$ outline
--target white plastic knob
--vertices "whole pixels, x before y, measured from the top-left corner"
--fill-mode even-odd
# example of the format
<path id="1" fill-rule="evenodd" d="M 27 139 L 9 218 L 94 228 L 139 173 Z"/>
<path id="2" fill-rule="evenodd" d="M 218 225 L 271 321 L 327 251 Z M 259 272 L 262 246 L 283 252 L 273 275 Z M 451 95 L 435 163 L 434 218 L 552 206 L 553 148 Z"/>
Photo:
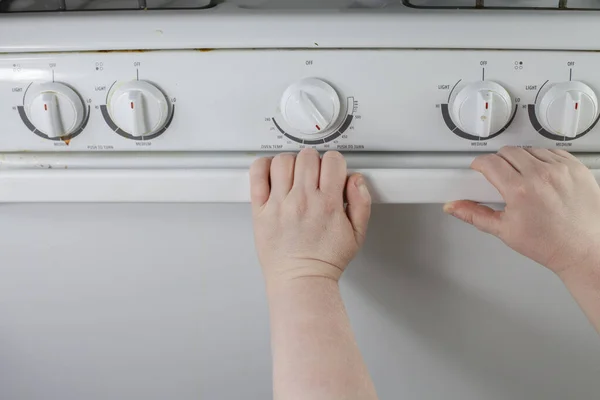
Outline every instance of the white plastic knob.
<path id="1" fill-rule="evenodd" d="M 288 127 L 297 133 L 308 135 L 324 134 L 334 126 L 338 119 L 340 114 L 340 98 L 334 88 L 327 83 L 319 79 L 313 78 L 306 78 L 288 87 L 281 98 L 280 107 L 281 113 Z"/>
<path id="2" fill-rule="evenodd" d="M 67 137 L 81 127 L 85 116 L 85 110 L 84 105 L 79 95 L 71 88 L 61 83 L 49 82 L 32 87 L 26 98 L 25 109 L 28 118 L 37 130 L 51 138 Z"/>
<path id="3" fill-rule="evenodd" d="M 508 124 L 511 118 L 513 111 L 513 104 L 509 93 L 500 85 L 491 81 L 484 81 L 470 84 L 461 89 L 453 99 L 450 105 L 450 113 L 453 121 L 459 129 L 471 135 L 483 138 L 488 137 L 498 132 Z"/>
<path id="4" fill-rule="evenodd" d="M 135 80 L 125 83 L 117 87 L 111 91 L 107 105 L 111 119 L 118 127 L 127 133 L 135 137 L 140 137 L 149 136 L 159 131 L 166 125 L 169 115 L 169 106 L 168 101 L 164 94 L 155 86 L 148 82 Z"/>
<path id="5" fill-rule="evenodd" d="M 594 91 L 584 83 L 575 81 L 556 84 L 548 89 L 536 106 L 536 115 L 542 127 L 551 133 L 569 138 L 573 138 L 589 129 L 598 117 L 598 100 Z"/>

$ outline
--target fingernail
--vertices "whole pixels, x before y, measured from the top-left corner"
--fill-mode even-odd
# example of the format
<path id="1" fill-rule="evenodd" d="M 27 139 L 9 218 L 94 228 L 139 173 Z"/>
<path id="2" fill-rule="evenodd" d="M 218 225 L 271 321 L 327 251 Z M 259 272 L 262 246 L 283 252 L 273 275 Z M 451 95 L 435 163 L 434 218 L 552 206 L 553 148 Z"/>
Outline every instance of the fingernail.
<path id="1" fill-rule="evenodd" d="M 355 185 L 358 189 L 362 196 L 366 199 L 370 199 L 370 194 L 365 181 L 364 177 L 361 175 L 355 181 Z"/>
<path id="2" fill-rule="evenodd" d="M 448 214 L 453 215 L 455 210 L 454 205 L 453 203 L 445 203 L 443 207 L 443 211 Z"/>

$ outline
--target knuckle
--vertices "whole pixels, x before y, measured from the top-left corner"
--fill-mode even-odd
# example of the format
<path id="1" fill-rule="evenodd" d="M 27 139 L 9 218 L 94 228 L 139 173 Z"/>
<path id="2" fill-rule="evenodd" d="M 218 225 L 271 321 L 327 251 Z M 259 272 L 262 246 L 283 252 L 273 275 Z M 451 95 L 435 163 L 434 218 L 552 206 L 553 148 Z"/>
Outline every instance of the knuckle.
<path id="1" fill-rule="evenodd" d="M 544 184 L 550 184 L 555 182 L 556 181 L 556 177 L 554 175 L 553 171 L 548 168 L 543 168 L 538 171 L 538 181 Z"/>
<path id="2" fill-rule="evenodd" d="M 554 164 L 540 168 L 537 172 L 537 182 L 545 186 L 561 186 L 571 178 L 570 173 L 571 175 L 570 169 L 568 165 L 561 163 L 557 163 L 559 164 Z"/>
<path id="3" fill-rule="evenodd" d="M 471 225 L 475 225 L 474 215 L 470 213 L 463 215 L 463 221 Z"/>
<path id="4" fill-rule="evenodd" d="M 582 163 L 580 162 L 576 162 L 578 163 L 574 163 L 572 167 L 568 168 L 567 168 L 570 173 L 577 177 L 588 175 L 590 174 L 590 172 L 589 168 Z"/>
<path id="5" fill-rule="evenodd" d="M 499 223 L 495 224 L 489 229 L 489 233 L 503 240 L 503 237 L 505 237 L 506 228 L 505 227 L 504 221 L 501 216 Z"/>
<path id="6" fill-rule="evenodd" d="M 513 198 L 520 200 L 527 198 L 529 194 L 529 189 L 524 184 L 520 184 L 513 187 L 511 193 Z"/>
<path id="7" fill-rule="evenodd" d="M 556 149 L 552 151 L 556 154 L 558 154 L 566 157 L 570 157 L 571 155 L 570 153 L 564 150 L 560 149 Z"/>
<path id="8" fill-rule="evenodd" d="M 541 160 L 545 158 L 546 157 L 548 152 L 546 149 L 532 148 L 525 148 L 524 150 L 528 152 L 534 156 L 535 157 Z"/>
<path id="9" fill-rule="evenodd" d="M 307 192 L 306 191 L 302 189 L 297 189 L 299 190 L 293 190 L 290 197 L 292 205 L 293 204 L 300 205 L 304 207 L 308 205 L 309 201 L 309 197 Z"/>
<path id="10" fill-rule="evenodd" d="M 322 206 L 322 210 L 326 215 L 330 215 L 336 212 L 338 208 L 339 203 L 336 199 L 331 196 L 327 196 Z"/>
<path id="11" fill-rule="evenodd" d="M 306 214 L 309 208 L 309 204 L 308 199 L 306 195 L 302 193 L 296 193 L 287 199 L 286 200 L 283 205 L 282 210 L 284 217 L 295 219 L 302 216 Z"/>
<path id="12" fill-rule="evenodd" d="M 307 214 L 308 210 L 308 204 L 303 202 L 298 202 L 300 203 L 296 203 L 294 209 L 294 215 L 298 217 L 302 217 Z"/>
<path id="13" fill-rule="evenodd" d="M 516 149 L 515 147 L 509 146 L 503 146 L 498 152 L 498 154 L 502 154 L 503 155 L 513 153 Z"/>
<path id="14" fill-rule="evenodd" d="M 557 164 L 555 164 L 555 169 L 558 175 L 562 177 L 567 177 L 570 175 L 571 169 L 568 164 L 559 163 Z M 573 169 L 574 171 L 572 172 L 576 172 L 574 167 Z"/>
<path id="15" fill-rule="evenodd" d="M 318 214 L 327 217 L 325 218 L 329 218 L 336 213 L 336 208 L 332 203 L 326 202 L 321 208 L 319 213 Z"/>
<path id="16" fill-rule="evenodd" d="M 478 166 L 482 169 L 486 169 L 496 164 L 499 160 L 499 156 L 496 154 L 487 154 L 476 157 L 472 164 L 473 165 Z"/>

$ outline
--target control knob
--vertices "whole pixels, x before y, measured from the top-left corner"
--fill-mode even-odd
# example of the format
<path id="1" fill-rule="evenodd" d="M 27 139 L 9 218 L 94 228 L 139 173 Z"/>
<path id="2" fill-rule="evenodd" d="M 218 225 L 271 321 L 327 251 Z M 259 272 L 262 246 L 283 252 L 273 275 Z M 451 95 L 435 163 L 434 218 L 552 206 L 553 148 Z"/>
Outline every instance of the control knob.
<path id="1" fill-rule="evenodd" d="M 594 91 L 584 83 L 576 81 L 557 83 L 548 89 L 536 105 L 536 117 L 544 129 L 553 134 L 569 138 L 573 138 L 586 131 L 592 126 L 598 117 L 598 99 Z"/>
<path id="2" fill-rule="evenodd" d="M 293 84 L 287 88 L 282 97 L 280 103 L 280 108 L 282 116 L 287 126 L 297 133 L 304 135 L 314 135 L 323 134 L 335 127 L 335 125 L 340 115 L 340 99 L 335 89 L 327 83 L 319 79 L 313 78 L 307 78 Z"/>
<path id="3" fill-rule="evenodd" d="M 169 104 L 167 99 L 160 89 L 148 82 L 135 80 L 122 84 L 111 91 L 107 105 L 110 116 L 115 125 L 125 132 L 134 137 L 142 137 L 151 135 L 161 130 L 167 124 L 169 116 Z"/>
<path id="4" fill-rule="evenodd" d="M 452 100 L 449 106 L 451 119 L 459 129 L 468 134 L 482 138 L 486 138 L 502 130 L 510 121 L 513 111 L 513 104 L 510 95 L 503 86 L 491 81 L 484 81 L 470 84 L 461 89 Z"/>
<path id="5" fill-rule="evenodd" d="M 49 82 L 34 86 L 27 95 L 24 106 L 27 117 L 36 130 L 44 134 L 51 139 L 67 137 L 76 131 L 82 126 L 85 115 L 85 108 L 83 102 L 78 94 L 71 88 L 61 83 Z"/>

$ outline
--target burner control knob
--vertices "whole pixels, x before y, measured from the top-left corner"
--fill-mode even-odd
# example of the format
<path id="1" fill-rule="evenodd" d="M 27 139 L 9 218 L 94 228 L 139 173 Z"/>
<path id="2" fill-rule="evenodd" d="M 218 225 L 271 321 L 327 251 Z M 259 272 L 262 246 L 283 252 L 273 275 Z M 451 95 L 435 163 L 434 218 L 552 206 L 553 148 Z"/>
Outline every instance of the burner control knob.
<path id="1" fill-rule="evenodd" d="M 72 88 L 60 83 L 51 82 L 41 84 L 31 88 L 28 93 L 25 102 L 25 112 L 30 122 L 35 126 L 36 130 L 53 139 L 63 137 L 67 137 L 81 127 L 85 116 L 85 109 L 84 104 L 79 95 Z"/>
<path id="2" fill-rule="evenodd" d="M 280 108 L 282 116 L 288 127 L 297 133 L 308 135 L 313 135 L 322 134 L 333 128 L 340 115 L 340 100 L 339 96 L 333 87 L 327 83 L 319 79 L 313 78 L 307 78 L 295 83 L 286 89 L 281 99 Z"/>
<path id="3" fill-rule="evenodd" d="M 127 133 L 135 137 L 142 137 L 151 135 L 161 130 L 167 123 L 169 116 L 169 103 L 162 91 L 152 84 L 145 81 L 136 81 L 138 80 L 125 83 L 118 86 L 111 90 L 107 106 L 112 121 L 121 129 Z"/>
<path id="4" fill-rule="evenodd" d="M 573 138 L 591 128 L 598 117 L 598 99 L 594 91 L 584 83 L 575 81 L 554 84 L 542 95 L 541 99 L 536 105 L 536 116 L 542 127 L 551 133 L 569 138 Z"/>
<path id="5" fill-rule="evenodd" d="M 486 138 L 498 132 L 509 123 L 513 112 L 513 104 L 509 93 L 500 85 L 491 81 L 484 81 L 470 84 L 462 88 L 453 98 L 450 103 L 450 110 L 451 118 L 458 128 L 468 134 L 482 138 Z"/>

